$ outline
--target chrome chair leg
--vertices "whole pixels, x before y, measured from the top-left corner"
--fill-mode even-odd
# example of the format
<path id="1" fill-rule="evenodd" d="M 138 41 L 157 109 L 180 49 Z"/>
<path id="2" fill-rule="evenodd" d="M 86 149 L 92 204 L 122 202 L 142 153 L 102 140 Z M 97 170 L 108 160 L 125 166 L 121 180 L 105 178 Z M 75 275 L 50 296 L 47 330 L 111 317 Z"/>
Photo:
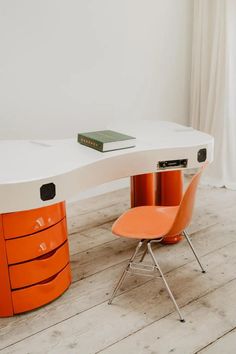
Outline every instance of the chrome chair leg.
<path id="1" fill-rule="evenodd" d="M 142 255 L 139 262 L 142 263 L 147 253 L 147 242 L 144 242 L 144 247 L 145 247 Z"/>
<path id="2" fill-rule="evenodd" d="M 206 273 L 205 269 L 204 269 L 202 264 L 201 263 L 199 258 L 194 248 L 187 232 L 187 230 L 186 232 L 184 229 L 183 234 L 185 237 L 195 257 L 202 271 L 202 273 Z"/>
<path id="3" fill-rule="evenodd" d="M 135 250 L 123 272 L 113 292 L 111 297 L 110 298 L 108 302 L 109 305 L 113 303 L 112 302 L 117 292 L 121 286 L 124 281 L 126 277 L 131 264 L 135 258 L 139 250 L 142 246 L 144 241 L 142 239 L 138 244 Z"/>
<path id="4" fill-rule="evenodd" d="M 148 249 L 148 251 L 151 257 L 156 268 L 159 272 L 162 279 L 164 283 L 170 297 L 179 315 L 180 319 L 181 322 L 185 322 L 185 321 L 182 315 L 178 305 L 170 289 L 162 271 L 156 259 L 152 250 L 151 243 L 151 241 L 149 241 L 147 245 Z"/>

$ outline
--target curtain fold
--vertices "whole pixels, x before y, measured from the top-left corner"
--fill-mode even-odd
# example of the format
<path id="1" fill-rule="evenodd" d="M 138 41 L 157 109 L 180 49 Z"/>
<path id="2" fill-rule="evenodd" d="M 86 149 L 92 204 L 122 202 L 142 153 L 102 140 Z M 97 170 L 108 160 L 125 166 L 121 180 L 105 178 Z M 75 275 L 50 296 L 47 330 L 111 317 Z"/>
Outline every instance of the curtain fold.
<path id="1" fill-rule="evenodd" d="M 206 183 L 216 186 L 225 186 L 229 188 L 236 189 L 236 87 L 235 83 L 236 79 L 235 75 L 236 69 L 236 58 L 234 58 L 236 42 L 235 34 L 236 28 L 236 14 L 233 10 L 236 6 L 236 0 L 194 0 L 194 17 L 193 36 L 192 59 L 191 86 L 190 119 L 190 125 L 197 129 L 207 132 L 215 137 L 215 156 L 214 161 L 206 171 L 204 179 Z"/>

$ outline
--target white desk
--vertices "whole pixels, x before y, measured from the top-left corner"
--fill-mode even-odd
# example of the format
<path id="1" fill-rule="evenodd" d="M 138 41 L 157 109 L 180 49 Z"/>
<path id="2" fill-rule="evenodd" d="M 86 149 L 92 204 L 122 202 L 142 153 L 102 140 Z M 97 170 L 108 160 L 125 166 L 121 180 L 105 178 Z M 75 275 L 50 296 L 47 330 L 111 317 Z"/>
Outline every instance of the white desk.
<path id="1" fill-rule="evenodd" d="M 207 161 L 211 162 L 213 158 L 213 138 L 206 134 L 177 124 L 166 122 L 144 121 L 132 126 L 123 127 L 112 125 L 112 129 L 122 131 L 137 138 L 137 143 L 135 148 L 126 149 L 103 153 L 97 151 L 78 144 L 76 140 L 76 136 L 72 139 L 45 141 L 25 141 L 16 140 L 0 141 L 0 158 L 1 162 L 0 177 L 0 213 L 32 209 L 52 204 L 66 200 L 91 187 L 120 178 L 158 171 L 157 165 L 159 161 L 183 159 L 188 159 L 187 168 L 198 168 L 205 162 L 198 162 L 197 158 L 199 149 L 207 149 Z M 52 199 L 44 202 L 40 197 L 40 187 L 48 183 L 54 183 L 56 187 L 56 196 Z"/>
<path id="2" fill-rule="evenodd" d="M 133 201 L 132 207 L 140 204 L 156 203 L 155 195 L 156 191 L 155 176 L 168 176 L 168 184 L 165 180 L 165 194 L 173 194 L 175 198 L 167 203 L 179 203 L 181 196 L 181 188 L 180 172 L 173 172 L 177 170 L 195 168 L 213 160 L 213 138 L 206 134 L 177 124 L 165 122 L 146 121 L 124 126 L 113 125 L 108 128 L 136 136 L 137 140 L 136 147 L 104 153 L 88 148 L 77 143 L 76 136 L 72 139 L 45 141 L 0 141 L 0 157 L 1 161 L 0 178 L 0 274 L 1 278 L 0 301 L 0 316 L 9 316 L 36 308 L 53 300 L 67 289 L 71 281 L 66 225 L 66 217 L 64 201 L 91 187 L 110 181 L 131 176 Z M 150 201 L 146 195 L 151 195 Z"/>

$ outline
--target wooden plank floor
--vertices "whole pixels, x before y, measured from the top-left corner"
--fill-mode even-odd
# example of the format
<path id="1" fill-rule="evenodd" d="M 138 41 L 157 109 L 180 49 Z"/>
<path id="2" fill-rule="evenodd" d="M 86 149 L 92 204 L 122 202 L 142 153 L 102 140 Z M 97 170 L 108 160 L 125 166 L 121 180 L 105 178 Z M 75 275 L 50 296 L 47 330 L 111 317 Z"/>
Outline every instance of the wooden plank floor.
<path id="1" fill-rule="evenodd" d="M 123 287 L 123 291 L 114 301 L 112 306 L 106 305 L 109 295 L 135 245 L 134 241 L 114 237 L 110 230 L 112 222 L 125 210 L 129 207 L 129 190 L 125 189 L 68 205 L 67 209 L 73 282 L 69 290 L 58 299 L 50 304 L 35 311 L 10 318 L 0 319 L 0 354 L 46 353 L 65 354 L 69 353 L 84 354 L 97 353 L 158 354 L 173 353 L 186 354 L 195 353 L 208 354 L 217 353 L 236 354 L 236 192 L 223 189 L 218 189 L 200 186 L 193 221 L 189 229 L 194 245 L 207 269 L 206 275 L 201 273 L 185 240 L 174 246 L 158 246 L 155 252 L 187 322 L 181 324 L 161 280 L 134 276 L 129 277 Z"/>

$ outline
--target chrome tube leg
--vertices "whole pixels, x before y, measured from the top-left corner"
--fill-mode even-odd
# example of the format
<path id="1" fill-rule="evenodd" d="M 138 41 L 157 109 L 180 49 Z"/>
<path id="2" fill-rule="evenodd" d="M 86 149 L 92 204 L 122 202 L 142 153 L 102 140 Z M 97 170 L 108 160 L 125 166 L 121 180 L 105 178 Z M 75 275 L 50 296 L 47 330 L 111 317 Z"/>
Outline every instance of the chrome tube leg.
<path id="1" fill-rule="evenodd" d="M 121 286 L 124 281 L 126 277 L 131 264 L 135 258 L 139 250 L 142 246 L 143 245 L 143 241 L 140 241 L 137 246 L 135 250 L 123 272 L 113 292 L 111 297 L 110 298 L 108 302 L 109 306 L 111 304 L 117 292 Z"/>
<path id="2" fill-rule="evenodd" d="M 164 283 L 170 297 L 179 315 L 180 319 L 181 322 L 185 322 L 185 321 L 182 315 L 178 305 L 170 289 L 162 271 L 155 257 L 151 247 L 151 243 L 149 241 L 147 247 L 148 247 L 148 251 L 151 257 L 156 268 L 159 272 L 162 279 Z"/>
<path id="3" fill-rule="evenodd" d="M 147 244 L 145 241 L 144 246 L 145 247 L 142 255 L 139 262 L 142 263 L 147 253 Z"/>
<path id="4" fill-rule="evenodd" d="M 195 257 L 202 271 L 202 273 L 206 273 L 205 269 L 204 269 L 202 264 L 201 263 L 199 258 L 195 250 L 189 237 L 187 232 L 184 229 L 183 234 L 185 237 Z"/>
<path id="5" fill-rule="evenodd" d="M 112 302 L 118 290 L 122 284 L 125 279 L 127 275 L 128 271 L 130 265 L 128 264 L 124 270 L 114 290 L 111 297 L 110 298 L 108 302 L 109 305 L 113 303 Z"/>

